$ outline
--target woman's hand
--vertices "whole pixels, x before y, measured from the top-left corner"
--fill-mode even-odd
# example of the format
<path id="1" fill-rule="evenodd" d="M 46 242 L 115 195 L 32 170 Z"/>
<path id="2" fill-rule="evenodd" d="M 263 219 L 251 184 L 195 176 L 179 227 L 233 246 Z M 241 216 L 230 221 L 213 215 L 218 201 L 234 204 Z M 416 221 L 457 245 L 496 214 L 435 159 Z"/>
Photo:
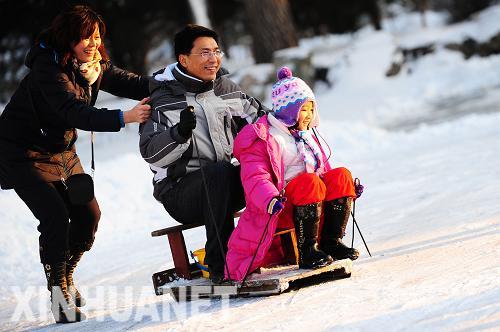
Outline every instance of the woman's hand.
<path id="1" fill-rule="evenodd" d="M 151 106 L 146 103 L 150 100 L 148 96 L 147 98 L 142 99 L 139 103 L 130 110 L 128 111 L 123 112 L 123 117 L 124 123 L 134 123 L 132 122 L 142 123 L 146 121 L 150 118 L 151 112 Z"/>

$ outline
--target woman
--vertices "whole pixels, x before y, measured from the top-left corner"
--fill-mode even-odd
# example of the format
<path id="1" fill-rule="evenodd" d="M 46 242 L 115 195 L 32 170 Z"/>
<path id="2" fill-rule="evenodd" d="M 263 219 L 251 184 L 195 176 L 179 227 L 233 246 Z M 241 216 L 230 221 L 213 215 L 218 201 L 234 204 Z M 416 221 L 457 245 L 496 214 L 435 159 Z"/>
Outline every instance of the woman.
<path id="1" fill-rule="evenodd" d="M 288 67 L 283 67 L 278 74 L 279 81 L 272 87 L 273 112 L 263 117 L 256 123 L 245 127 L 235 139 L 234 154 L 241 164 L 241 177 L 245 192 L 246 208 L 239 220 L 237 227 L 231 236 L 228 246 L 227 262 L 231 279 L 241 281 L 247 274 L 262 266 L 278 263 L 283 257 L 278 237 L 272 237 L 277 227 L 284 228 L 295 227 L 298 242 L 299 268 L 314 269 L 331 264 L 334 259 L 356 259 L 359 254 L 356 249 L 345 246 L 342 241 L 349 216 L 351 200 L 361 195 L 362 187 L 355 188 L 351 174 L 345 167 L 332 169 L 314 129 L 319 123 L 315 98 L 313 92 L 300 78 L 294 77 Z M 320 225 L 323 213 L 323 225 Z M 262 235 L 262 243 L 258 245 Z"/>
<path id="2" fill-rule="evenodd" d="M 84 173 L 74 145 L 77 138 L 76 129 L 104 132 L 118 131 L 128 123 L 146 121 L 150 115 L 150 106 L 146 104 L 148 93 L 148 79 L 112 66 L 103 43 L 106 28 L 101 16 L 86 6 L 73 6 L 56 17 L 47 31 L 42 33 L 36 45 L 32 47 L 26 58 L 26 65 L 31 69 L 17 89 L 0 117 L 0 184 L 3 189 L 14 189 L 38 220 L 40 258 L 44 268 L 52 301 L 52 311 L 57 322 L 65 323 L 83 320 L 85 316 L 77 307 L 85 304 L 73 282 L 73 273 L 84 252 L 92 247 L 100 216 L 99 206 L 93 195 L 92 183 L 85 183 L 70 193 L 67 182 L 72 175 Z M 129 111 L 101 109 L 93 107 L 100 89 L 121 97 L 142 100 Z M 83 202 L 74 202 L 68 194 L 79 196 L 91 196 Z"/>

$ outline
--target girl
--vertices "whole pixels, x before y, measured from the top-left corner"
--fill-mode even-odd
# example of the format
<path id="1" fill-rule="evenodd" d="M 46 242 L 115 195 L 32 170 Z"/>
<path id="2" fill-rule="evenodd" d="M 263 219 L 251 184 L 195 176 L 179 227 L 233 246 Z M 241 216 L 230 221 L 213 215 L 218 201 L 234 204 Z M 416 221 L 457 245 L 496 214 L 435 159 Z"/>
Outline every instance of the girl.
<path id="1" fill-rule="evenodd" d="M 150 106 L 146 104 L 148 93 L 148 79 L 125 71 L 113 66 L 110 62 L 103 43 L 106 28 L 102 18 L 88 6 L 74 6 L 57 16 L 47 31 L 42 33 L 37 44 L 31 48 L 26 58 L 26 64 L 31 70 L 22 81 L 0 117 L 0 184 L 3 189 L 14 189 L 39 221 L 39 250 L 52 300 L 52 311 L 57 322 L 64 323 L 84 320 L 85 316 L 77 307 L 85 304 L 73 282 L 73 273 L 84 252 L 92 247 L 100 216 L 99 206 L 88 183 L 71 194 L 85 198 L 85 202 L 73 203 L 68 195 L 66 180 L 72 175 L 85 173 L 73 145 L 77 138 L 76 128 L 89 131 L 119 131 L 126 123 L 147 121 L 150 114 Z M 101 109 L 93 108 L 100 88 L 118 96 L 141 100 L 139 104 L 128 111 Z"/>
<path id="2" fill-rule="evenodd" d="M 359 254 L 356 249 L 345 246 L 341 241 L 349 217 L 351 203 L 356 194 L 352 176 L 346 168 L 338 168 L 332 169 L 314 128 L 319 124 L 319 118 L 314 94 L 304 81 L 292 75 L 291 70 L 284 66 L 278 73 L 279 80 L 272 88 L 273 112 L 263 117 L 255 124 L 246 126 L 235 139 L 234 154 L 241 164 L 241 178 L 245 192 L 246 208 L 239 220 L 238 224 L 229 241 L 227 259 L 229 270 L 229 279 L 241 281 L 247 273 L 263 266 L 279 263 L 283 256 L 278 237 L 273 238 L 276 228 L 286 228 L 295 227 L 298 242 L 299 268 L 314 269 L 328 265 L 334 260 L 349 258 L 355 260 Z M 262 242 L 258 248 L 259 239 L 265 231 Z M 255 258 L 250 268 L 249 266 L 255 253 Z"/>

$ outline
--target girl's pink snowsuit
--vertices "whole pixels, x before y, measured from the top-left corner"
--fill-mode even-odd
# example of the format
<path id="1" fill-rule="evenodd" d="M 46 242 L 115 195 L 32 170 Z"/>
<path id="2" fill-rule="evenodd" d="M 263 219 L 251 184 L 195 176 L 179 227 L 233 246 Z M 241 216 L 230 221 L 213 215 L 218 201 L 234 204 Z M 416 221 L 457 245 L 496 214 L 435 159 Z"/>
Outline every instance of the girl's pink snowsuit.
<path id="1" fill-rule="evenodd" d="M 267 229 L 265 227 L 271 215 L 267 211 L 268 204 L 273 197 L 279 196 L 281 191 L 284 187 L 284 166 L 282 160 L 282 148 L 269 133 L 269 125 L 266 115 L 256 123 L 245 127 L 237 136 L 234 143 L 234 155 L 241 163 L 241 177 L 245 193 L 246 208 L 240 218 L 237 226 L 232 234 L 228 244 L 227 262 L 231 279 L 241 281 L 244 277 L 247 271 L 251 272 L 260 267 L 276 264 L 283 260 L 283 253 L 280 242 L 279 237 L 273 237 L 277 227 L 284 228 L 293 227 L 292 215 L 293 209 L 291 204 L 285 204 L 285 208 L 280 214 L 272 216 Z M 324 153 L 323 157 L 325 168 L 320 173 L 328 172 L 331 168 Z M 257 248 L 261 236 L 263 236 L 262 242 L 250 269 L 248 268 Z M 340 173 L 346 173 L 344 177 L 349 178 L 352 184 L 352 178 L 348 170 L 344 168 L 339 168 Z M 353 195 L 351 188 L 346 195 Z"/>

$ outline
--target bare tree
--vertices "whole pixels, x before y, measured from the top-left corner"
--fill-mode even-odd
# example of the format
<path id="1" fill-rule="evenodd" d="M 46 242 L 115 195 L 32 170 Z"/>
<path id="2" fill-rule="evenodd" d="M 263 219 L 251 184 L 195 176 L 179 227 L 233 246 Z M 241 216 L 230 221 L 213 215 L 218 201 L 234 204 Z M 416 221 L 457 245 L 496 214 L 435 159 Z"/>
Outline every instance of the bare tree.
<path id="1" fill-rule="evenodd" d="M 416 7 L 420 13 L 421 17 L 421 24 L 423 28 L 427 27 L 426 12 L 428 10 L 429 6 L 429 1 L 427 0 L 415 0 L 415 3 Z"/>
<path id="2" fill-rule="evenodd" d="M 272 60 L 273 52 L 280 49 L 297 46 L 298 43 L 290 7 L 288 0 L 246 0 L 245 5 L 251 32 L 253 39 L 253 52 L 256 63 L 271 62 Z"/>

